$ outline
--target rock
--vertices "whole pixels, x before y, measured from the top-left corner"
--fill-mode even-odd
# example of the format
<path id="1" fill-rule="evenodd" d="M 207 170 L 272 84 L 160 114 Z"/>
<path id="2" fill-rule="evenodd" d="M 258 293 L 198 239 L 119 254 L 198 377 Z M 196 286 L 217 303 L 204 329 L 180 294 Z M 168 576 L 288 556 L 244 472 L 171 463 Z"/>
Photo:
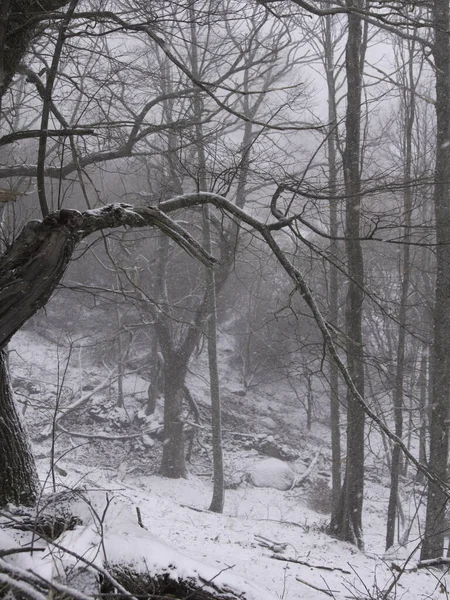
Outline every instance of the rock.
<path id="1" fill-rule="evenodd" d="M 247 390 L 241 386 L 239 385 L 229 385 L 227 388 L 228 392 L 229 392 L 234 395 L 236 395 L 240 397 L 242 397 L 246 396 Z"/>
<path id="2" fill-rule="evenodd" d="M 149 435 L 145 434 L 144 436 L 143 434 L 142 441 L 143 445 L 148 448 L 152 448 L 154 446 L 155 442 Z"/>
<path id="3" fill-rule="evenodd" d="M 260 420 L 260 425 L 265 428 L 271 430 L 275 430 L 279 427 L 278 426 L 274 419 L 270 417 L 266 417 Z"/>
<path id="4" fill-rule="evenodd" d="M 256 448 L 261 453 L 274 458 L 278 459 L 282 461 L 293 461 L 299 457 L 299 453 L 285 445 L 282 445 L 272 438 L 274 436 L 268 436 L 265 440 L 261 441 Z"/>
<path id="5" fill-rule="evenodd" d="M 295 472 L 285 463 L 275 458 L 270 458 L 257 463 L 248 469 L 246 476 L 246 481 L 252 484 L 256 487 L 269 487 L 284 491 L 291 489 L 293 487 L 296 477 Z"/>

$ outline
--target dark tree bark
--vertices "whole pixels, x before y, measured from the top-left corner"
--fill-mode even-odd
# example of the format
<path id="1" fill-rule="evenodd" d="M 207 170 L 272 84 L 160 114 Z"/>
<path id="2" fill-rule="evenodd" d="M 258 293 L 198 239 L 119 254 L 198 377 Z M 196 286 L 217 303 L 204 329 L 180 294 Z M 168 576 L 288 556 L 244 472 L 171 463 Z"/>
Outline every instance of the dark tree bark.
<path id="1" fill-rule="evenodd" d="M 4 348 L 14 333 L 40 308 L 46 304 L 65 271 L 76 244 L 82 238 L 78 228 L 81 223 L 81 212 L 67 210 L 51 215 L 42 222 L 32 221 L 27 224 L 16 241 L 0 259 L 0 349 Z"/>
<path id="2" fill-rule="evenodd" d="M 10 382 L 7 355 L 3 349 L 0 353 L 0 507 L 4 507 L 9 503 L 30 506 L 34 505 L 39 491 L 39 483 L 34 460 L 29 446 L 26 432 L 13 397 L 13 392 Z"/>
<path id="3" fill-rule="evenodd" d="M 427 423 L 428 419 L 427 415 L 428 411 L 428 394 L 429 390 L 428 385 L 429 361 L 428 352 L 428 348 L 425 343 L 422 346 L 418 380 L 417 384 L 419 389 L 420 424 L 419 435 L 419 461 L 424 464 L 427 464 Z M 418 477 L 420 481 L 423 481 L 423 475 L 419 473 Z"/>
<path id="4" fill-rule="evenodd" d="M 183 390 L 186 372 L 186 361 L 179 357 L 174 353 L 168 361 L 166 358 L 164 369 L 164 429 L 163 454 L 160 472 L 162 476 L 173 478 L 182 478 L 186 476 L 185 443 L 184 425 L 182 417 L 183 399 Z"/>
<path id="5" fill-rule="evenodd" d="M 43 227 L 36 223 L 30 223 L 23 231 L 18 241 L 0 260 L 0 507 L 5 507 L 7 503 L 33 505 L 40 491 L 35 462 L 28 443 L 28 439 L 13 397 L 5 346 L 12 335 L 35 311 L 46 303 L 65 270 L 75 242 L 71 227 L 54 228 L 50 223 Z M 67 5 L 69 0 L 3 0 L 0 7 L 0 116 L 2 111 L 2 99 L 8 89 L 20 63 L 24 58 L 30 43 L 38 32 L 40 23 L 46 13 Z"/>
<path id="6" fill-rule="evenodd" d="M 207 333 L 208 361 L 210 381 L 213 457 L 213 495 L 209 509 L 214 512 L 223 513 L 225 493 L 222 436 L 222 413 L 220 392 L 217 347 L 217 314 L 215 273 L 212 268 L 205 268 L 205 280 L 207 291 L 207 315 L 205 321 Z M 203 215 L 203 228 L 205 248 L 210 252 L 212 251 L 209 207 L 205 207 Z"/>
<path id="7" fill-rule="evenodd" d="M 42 22 L 46 19 L 47 14 L 68 5 L 70 0 L 3 0 L 0 10 L 0 98 L 5 94 L 27 51 L 31 42 L 41 31 Z"/>
<path id="8" fill-rule="evenodd" d="M 174 340 L 171 320 L 164 314 L 158 313 L 156 317 L 155 328 L 163 357 L 162 374 L 164 390 L 164 424 L 163 453 L 160 471 L 161 475 L 171 478 L 182 478 L 186 476 L 185 444 L 184 440 L 185 436 L 182 415 L 185 379 L 190 358 L 196 343 L 197 336 L 190 342 L 194 332 L 189 331 L 178 345 Z M 167 269 L 170 244 L 167 236 L 162 236 L 158 251 L 158 264 L 155 281 L 156 296 L 163 306 L 169 307 L 169 302 L 167 290 Z"/>
<path id="9" fill-rule="evenodd" d="M 436 88 L 436 101 L 435 105 L 437 129 L 434 198 L 436 225 L 436 248 L 437 270 L 435 289 L 434 328 L 434 337 L 431 360 L 431 384 L 430 405 L 431 409 L 430 428 L 430 446 L 429 467 L 441 481 L 447 481 L 449 401 L 450 379 L 450 246 L 450 153 L 448 146 L 450 135 L 450 52 L 448 31 L 449 23 L 449 0 L 434 0 L 434 39 L 433 52 L 435 64 Z M 425 534 L 421 551 L 421 560 L 426 560 L 442 556 L 444 543 L 444 519 L 447 500 L 447 495 L 437 486 L 430 482 L 428 488 Z"/>
<path id="10" fill-rule="evenodd" d="M 359 238 L 360 234 L 361 184 L 360 169 L 360 132 L 361 110 L 362 67 L 364 59 L 364 42 L 361 19 L 356 13 L 348 13 L 348 36 L 346 49 L 347 99 L 346 128 L 346 141 L 343 159 L 346 199 L 346 250 L 349 276 L 346 309 L 346 322 L 348 371 L 360 396 L 364 399 L 364 360 L 362 326 L 362 318 L 364 275 L 363 253 Z M 363 408 L 350 389 L 347 396 L 347 454 L 345 478 L 339 502 L 333 513 L 329 531 L 338 538 L 363 548 L 362 515 L 364 484 L 364 428 L 365 416 Z M 362 7 L 362 0 L 347 0 L 347 7 Z"/>
<path id="11" fill-rule="evenodd" d="M 147 415 L 153 414 L 155 411 L 157 399 L 160 393 L 163 393 L 164 389 L 161 379 L 162 373 L 163 362 L 160 355 L 157 334 L 155 329 L 151 336 L 151 365 L 152 363 L 151 372 L 151 380 L 147 392 L 148 399 L 145 411 Z"/>

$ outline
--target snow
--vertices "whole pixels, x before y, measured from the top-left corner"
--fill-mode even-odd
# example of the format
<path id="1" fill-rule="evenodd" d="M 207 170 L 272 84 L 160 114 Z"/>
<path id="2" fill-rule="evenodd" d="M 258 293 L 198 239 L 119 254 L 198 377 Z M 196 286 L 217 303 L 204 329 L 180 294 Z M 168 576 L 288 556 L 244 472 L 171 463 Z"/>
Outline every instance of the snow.
<path id="1" fill-rule="evenodd" d="M 247 598 L 265 600 L 282 597 L 286 600 L 311 600 L 323 597 L 323 593 L 309 586 L 332 591 L 337 600 L 351 596 L 368 597 L 368 590 L 376 597 L 380 590 L 386 590 L 396 575 L 382 554 L 360 552 L 354 547 L 331 538 L 322 531 L 324 522 L 318 514 L 301 504 L 296 490 L 285 492 L 274 489 L 245 488 L 227 491 L 225 513 L 219 515 L 206 511 L 212 492 L 211 484 L 194 477 L 184 480 L 169 480 L 156 476 L 142 477 L 127 485 L 98 476 L 98 484 L 105 487 L 100 491 L 86 493 L 86 500 L 79 500 L 76 512 L 89 524 L 72 532 L 66 532 L 59 542 L 87 559 L 101 564 L 104 550 L 110 566 L 122 563 L 133 566 L 136 572 L 160 573 L 169 570 L 178 575 L 229 586 L 243 591 Z M 442 598 L 438 580 L 446 578 L 437 570 L 404 573 L 395 587 L 400 594 L 414 591 L 414 598 Z M 384 527 L 377 514 L 368 513 L 365 524 L 367 532 Z M 258 542 L 261 537 L 286 546 L 278 555 Z M 138 526 L 136 507 L 140 509 L 145 530 Z M 71 477 L 78 478 L 82 468 L 78 466 Z M 105 492 L 107 485 L 111 491 Z"/>
<path id="2" fill-rule="evenodd" d="M 218 583 L 242 590 L 248 599 L 322 600 L 330 590 L 336 600 L 347 598 L 379 598 L 392 585 L 391 598 L 442 599 L 450 584 L 447 573 L 436 569 L 423 569 L 399 574 L 390 568 L 392 561 L 412 569 L 417 559 L 418 537 L 417 525 L 412 530 L 409 541 L 384 554 L 385 517 L 388 489 L 380 477 L 373 477 L 366 482 L 364 522 L 366 553 L 332 538 L 324 532 L 330 517 L 315 510 L 314 498 L 308 500 L 309 484 L 284 491 L 271 487 L 257 488 L 244 483 L 236 489 L 226 490 L 224 514 L 220 515 L 207 511 L 212 495 L 212 480 L 192 471 L 186 480 L 165 479 L 142 469 L 133 469 L 133 456 L 119 454 L 120 445 L 108 445 L 101 460 L 87 460 L 75 443 L 72 451 L 60 450 L 58 464 L 68 476 L 55 475 L 60 489 L 83 488 L 75 510 L 85 523 L 73 532 L 67 532 L 57 541 L 71 550 L 100 565 L 105 557 L 110 564 L 125 563 L 142 572 L 159 572 L 170 569 L 181 576 Z M 46 387 L 56 384 L 56 347 L 44 342 L 33 332 L 20 332 L 13 342 L 18 353 L 12 353 L 13 375 L 26 376 Z M 58 570 L 58 552 L 9 555 L 3 559 L 50 579 Z M 260 458 L 255 450 L 226 453 L 226 463 L 244 472 L 252 465 L 266 476 L 273 477 L 280 461 Z M 403 505 L 406 522 L 423 509 L 423 485 L 412 484 L 403 490 Z M 21 533 L 0 530 L 0 551 L 28 543 Z M 48 443 L 44 441 L 36 449 L 41 479 L 50 481 Z M 309 459 L 326 440 L 326 430 L 317 426 L 310 439 L 317 438 L 317 445 L 309 450 Z M 301 412 L 293 405 L 286 414 L 278 409 L 273 414 L 292 424 Z M 258 400 L 265 408 L 274 405 L 274 394 L 258 390 Z M 301 476 L 306 469 L 301 460 L 282 466 Z M 127 381 L 127 389 L 143 394 L 146 381 Z M 79 374 L 68 371 L 66 384 L 79 389 Z M 197 395 L 205 384 L 199 377 L 196 389 L 193 377 L 190 384 Z M 154 447 L 145 448 L 150 462 L 160 443 L 155 441 Z M 136 511 L 138 507 L 145 529 L 139 527 Z M 98 445 L 92 445 L 92 453 L 100 451 Z M 101 407 L 103 396 L 95 400 Z M 97 372 L 99 382 L 105 375 Z M 75 561 L 66 556 L 63 561 Z M 250 403 L 248 391 L 245 402 Z"/>
<path id="3" fill-rule="evenodd" d="M 260 461 L 253 465 L 247 472 L 249 481 L 256 487 L 265 487 L 274 488 L 280 490 L 287 490 L 291 489 L 295 482 L 296 476 L 295 472 L 284 462 L 275 458 L 269 458 Z"/>

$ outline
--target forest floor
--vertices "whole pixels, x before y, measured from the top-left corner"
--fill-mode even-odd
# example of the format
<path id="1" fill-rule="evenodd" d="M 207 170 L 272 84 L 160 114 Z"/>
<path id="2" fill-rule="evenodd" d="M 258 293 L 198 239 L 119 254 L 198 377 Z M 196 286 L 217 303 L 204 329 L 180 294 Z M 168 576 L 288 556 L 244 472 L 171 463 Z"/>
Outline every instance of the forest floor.
<path id="1" fill-rule="evenodd" d="M 212 493 L 210 435 L 204 422 L 195 442 L 187 480 L 168 480 L 158 475 L 162 443 L 151 434 L 161 423 L 162 407 L 159 403 L 154 415 L 146 418 L 143 410 L 148 383 L 135 372 L 128 373 L 125 379 L 125 407 L 117 408 L 117 386 L 113 379 L 60 422 L 65 431 L 50 426 L 61 413 L 54 406 L 66 407 L 86 396 L 107 379 L 108 367 L 95 364 L 88 352 L 53 341 L 30 326 L 15 336 L 10 348 L 12 378 L 31 436 L 41 478 L 50 489 L 54 481 L 59 489 L 77 488 L 96 492 L 108 499 L 115 498 L 130 507 L 134 515 L 138 508 L 144 527 L 167 544 L 187 556 L 208 564 L 219 573 L 225 570 L 256 583 L 277 598 L 288 600 L 331 598 L 381 599 L 389 591 L 389 598 L 448 598 L 450 581 L 445 571 L 434 569 L 415 569 L 420 527 L 414 516 L 423 514 L 423 486 L 407 476 L 402 483 L 403 528 L 410 528 L 407 542 L 385 555 L 384 546 L 388 492 L 388 475 L 378 434 L 368 425 L 367 475 L 364 504 L 365 552 L 325 534 L 330 508 L 329 480 L 330 468 L 329 429 L 317 417 L 310 432 L 306 430 L 304 409 L 287 385 L 280 382 L 258 386 L 244 393 L 234 370 L 229 365 L 220 372 L 224 407 L 224 443 L 227 485 L 224 514 L 215 514 L 208 511 Z M 291 453 L 289 465 L 299 479 L 313 462 L 310 474 L 301 484 L 284 491 L 267 487 L 253 487 L 243 476 L 255 465 L 267 460 L 267 443 Z M 203 415 L 208 413 L 208 390 L 203 359 L 199 359 L 189 378 L 189 385 Z M 391 568 L 393 562 L 407 570 L 401 574 Z M 229 350 L 226 343 L 221 346 L 225 356 Z M 320 402 L 316 407 L 316 416 L 321 413 Z M 50 460 L 53 445 L 55 461 Z"/>

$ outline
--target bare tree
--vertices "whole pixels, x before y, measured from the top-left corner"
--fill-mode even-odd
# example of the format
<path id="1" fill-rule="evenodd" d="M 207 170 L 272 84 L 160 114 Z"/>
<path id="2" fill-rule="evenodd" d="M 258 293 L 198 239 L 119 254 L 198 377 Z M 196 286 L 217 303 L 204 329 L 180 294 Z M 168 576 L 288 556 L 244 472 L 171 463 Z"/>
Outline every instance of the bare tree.
<path id="1" fill-rule="evenodd" d="M 450 153 L 448 141 L 450 137 L 450 77 L 448 67 L 450 63 L 450 49 L 447 32 L 449 24 L 449 4 L 444 0 L 437 0 L 433 7 L 433 28 L 434 38 L 432 47 L 436 81 L 436 156 L 434 180 L 434 198 L 436 229 L 436 251 L 437 269 L 435 293 L 434 324 L 434 337 L 431 362 L 431 387 L 430 404 L 431 408 L 430 431 L 430 448 L 429 465 L 439 479 L 446 483 L 448 464 L 448 420 L 449 410 L 448 391 L 450 387 L 450 313 L 448 309 L 450 302 L 450 272 L 448 268 L 450 253 L 448 242 L 450 238 Z M 429 483 L 427 502 L 426 524 L 421 555 L 422 560 L 442 556 L 445 530 L 444 517 L 448 496 L 435 485 Z"/>
<path id="2" fill-rule="evenodd" d="M 402 90 L 402 113 L 404 117 L 404 141 L 403 139 L 405 189 L 403 195 L 403 211 L 405 218 L 404 244 L 401 249 L 401 268 L 400 279 L 401 291 L 398 321 L 398 337 L 396 353 L 396 367 L 393 404 L 394 409 L 395 433 L 400 439 L 403 435 L 403 422 L 407 325 L 408 315 L 408 302 L 410 290 L 411 260 L 411 247 L 409 243 L 411 234 L 413 202 L 413 192 L 408 183 L 412 179 L 413 169 L 413 131 L 416 115 L 416 105 L 415 91 L 418 82 L 414 71 L 415 45 L 413 41 L 407 41 L 406 56 L 402 56 L 404 63 L 403 81 L 401 82 Z M 395 537 L 395 527 L 398 509 L 399 483 L 399 477 L 401 470 L 401 452 L 398 446 L 394 444 L 391 460 L 391 485 L 387 516 L 386 549 L 393 545 Z"/>
<path id="3" fill-rule="evenodd" d="M 345 139 L 345 147 L 343 161 L 346 199 L 346 248 L 349 278 L 346 312 L 347 356 L 349 373 L 360 396 L 364 398 L 364 356 L 362 332 L 362 313 L 364 293 L 364 269 L 362 249 L 360 240 L 361 198 L 361 159 L 360 138 L 362 94 L 362 82 L 366 41 L 361 19 L 356 13 L 348 13 L 348 36 L 346 50 L 347 104 Z M 347 434 L 346 471 L 340 501 L 334 509 L 330 526 L 330 531 L 339 538 L 363 547 L 362 528 L 362 515 L 364 480 L 364 411 L 350 390 L 347 397 Z M 350 7 L 362 8 L 364 3 L 359 1 L 349 3 Z"/>

